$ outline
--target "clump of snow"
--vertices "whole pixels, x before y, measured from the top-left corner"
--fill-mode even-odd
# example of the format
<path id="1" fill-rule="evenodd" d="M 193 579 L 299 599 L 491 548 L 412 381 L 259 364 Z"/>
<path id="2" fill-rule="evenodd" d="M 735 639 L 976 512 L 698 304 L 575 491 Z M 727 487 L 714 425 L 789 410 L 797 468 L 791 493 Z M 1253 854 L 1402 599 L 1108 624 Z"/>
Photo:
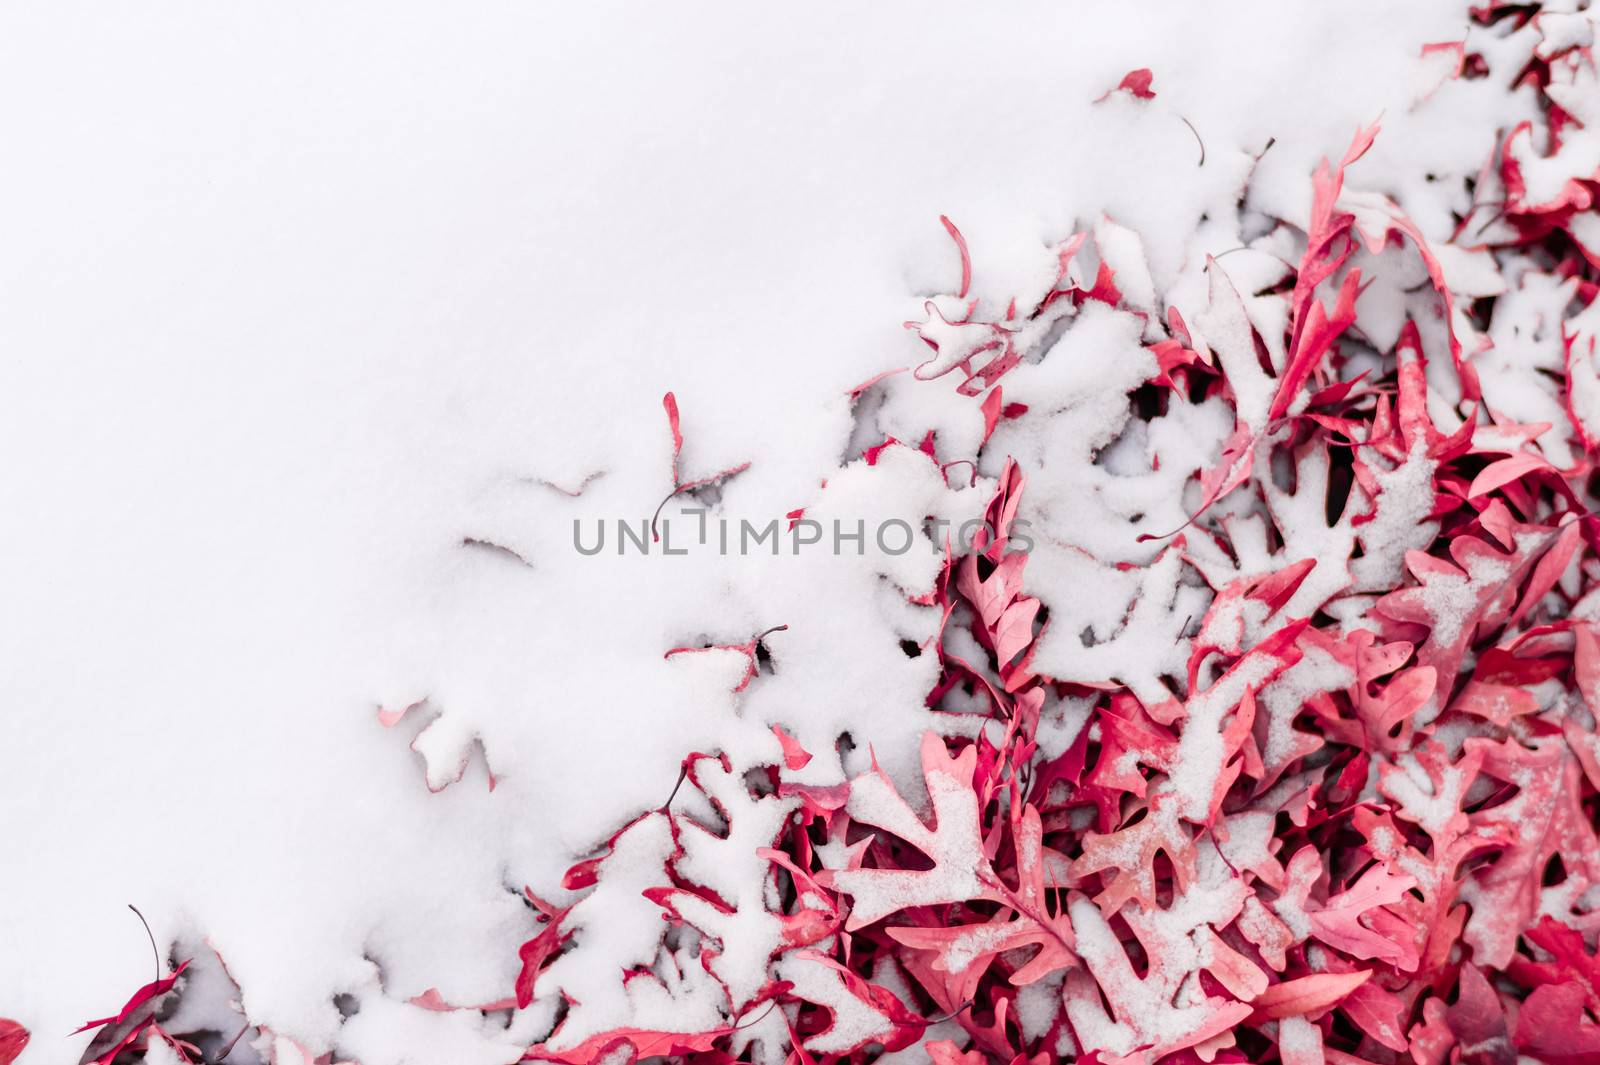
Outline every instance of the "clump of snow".
<path id="1" fill-rule="evenodd" d="M 886 1037 L 892 1031 L 889 1018 L 848 991 L 840 974 L 817 960 L 803 955 L 790 955 L 777 965 L 778 976 L 793 984 L 794 994 L 829 1009 L 833 1021 L 829 1028 L 809 1038 L 804 1045 L 808 1051 L 820 1054 L 844 1052 L 865 1041 Z"/>

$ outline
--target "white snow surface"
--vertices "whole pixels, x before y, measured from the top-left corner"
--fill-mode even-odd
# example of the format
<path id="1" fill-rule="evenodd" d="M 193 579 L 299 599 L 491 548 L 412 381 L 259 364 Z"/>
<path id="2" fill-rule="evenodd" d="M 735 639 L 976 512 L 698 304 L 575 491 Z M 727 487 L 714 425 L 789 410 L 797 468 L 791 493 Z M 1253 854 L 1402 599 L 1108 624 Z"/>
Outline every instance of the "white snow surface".
<path id="1" fill-rule="evenodd" d="M 928 639 L 938 617 L 904 600 L 930 589 L 938 564 L 926 539 L 901 557 L 578 556 L 571 520 L 645 519 L 673 485 L 663 392 L 678 397 L 689 479 L 750 462 L 723 490 L 720 513 L 762 524 L 795 508 L 845 520 L 976 514 L 990 489 L 951 490 L 908 448 L 841 469 L 861 444 L 918 428 L 854 424 L 847 389 L 928 354 L 902 323 L 955 283 L 956 258 L 937 216 L 959 223 L 972 248 L 977 296 L 992 303 L 1037 283 L 1045 245 L 1096 223 L 1119 256 L 1141 241 L 1157 293 L 1239 239 L 1200 216 L 1230 217 L 1250 157 L 1275 137 L 1250 186 L 1260 209 L 1303 222 L 1314 164 L 1383 112 L 1386 130 L 1350 182 L 1397 198 L 1425 170 L 1475 173 L 1493 134 L 1470 83 L 1450 83 L 1413 111 L 1420 45 L 1464 35 L 1461 4 L 1145 4 L 1138 10 L 1025 3 L 1002 11 L 899 3 L 760 10 L 746 6 L 346 4 L 312 9 L 160 3 L 118 8 L 29 0 L 0 12 L 0 280 L 0 708 L 6 731 L 0 833 L 9 860 L 0 916 L 0 1012 L 34 1031 L 23 1065 L 74 1058 L 89 1037 L 62 1038 L 84 1020 L 113 1013 L 150 974 L 149 947 L 125 903 L 139 904 L 163 942 L 222 955 L 265 1052 L 355 1055 L 364 1064 L 512 1061 L 549 1027 L 548 1002 L 498 1028 L 408 1002 L 430 989 L 459 1006 L 506 999 L 534 920 L 517 895 L 525 884 L 559 901 L 561 871 L 668 794 L 684 753 L 726 750 L 736 769 L 776 759 L 775 721 L 819 756 L 795 778 L 826 785 L 857 771 L 830 753 L 844 730 L 911 795 L 934 657 L 906 658 L 898 641 Z M 1114 373 L 1049 363 L 1017 370 L 1016 388 L 1066 408 Z M 977 440 L 982 421 L 947 381 L 914 384 L 941 439 Z M 738 643 L 785 623 L 769 641 L 775 671 L 734 695 L 746 661 L 734 651 L 662 657 L 670 647 Z M 1028 508 L 1065 511 L 1093 486 L 1078 468 L 1040 466 Z M 1062 544 L 1046 540 L 1035 563 L 1041 597 L 1080 581 Z M 1157 100 L 1097 99 L 1133 67 L 1152 67 Z M 1114 675 L 1132 650 L 1044 649 Z M 1060 437 L 1087 453 L 1121 429 L 1114 414 Z M 1135 336 L 1105 315 L 1106 354 L 1139 353 Z M 1114 640 L 1117 618 L 1088 617 L 1062 635 Z M 1129 530 L 1098 557 L 1148 563 Z M 1050 438 L 1008 442 L 1025 465 L 1046 462 Z M 386 730 L 376 713 L 427 701 Z M 217 1027 L 243 1023 L 221 999 Z M 1415 213 L 1431 236 L 1450 220 Z"/>

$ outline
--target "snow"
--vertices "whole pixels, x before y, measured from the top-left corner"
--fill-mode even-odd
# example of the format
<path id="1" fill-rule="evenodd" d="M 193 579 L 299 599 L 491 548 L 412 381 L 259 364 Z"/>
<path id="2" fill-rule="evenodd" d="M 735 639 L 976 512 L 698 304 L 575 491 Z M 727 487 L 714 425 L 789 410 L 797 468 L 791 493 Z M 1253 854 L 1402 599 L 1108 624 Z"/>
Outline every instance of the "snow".
<path id="1" fill-rule="evenodd" d="M 1469 559 L 1465 575 L 1443 573 L 1421 586 L 1421 598 L 1433 621 L 1431 639 L 1442 645 L 1454 644 L 1461 636 L 1464 628 L 1483 599 L 1486 591 L 1503 583 L 1512 571 L 1510 563 L 1479 555 Z"/>
<path id="2" fill-rule="evenodd" d="M 1463 795 L 1469 782 L 1461 769 L 1449 765 L 1440 772 L 1440 784 L 1436 787 L 1428 772 L 1412 754 L 1400 756 L 1396 764 L 1403 772 L 1386 777 L 1382 786 L 1385 793 L 1399 803 L 1403 816 L 1419 825 L 1436 839 L 1445 838 L 1447 826 L 1459 816 Z"/>
<path id="3" fill-rule="evenodd" d="M 1355 682 L 1356 677 L 1348 667 L 1319 647 L 1306 648 L 1300 661 L 1291 666 L 1261 690 L 1259 708 L 1266 721 L 1266 733 L 1261 756 L 1268 765 L 1277 764 L 1290 754 L 1295 740 L 1293 721 L 1300 707 L 1312 696 L 1344 690 Z"/>
<path id="4" fill-rule="evenodd" d="M 796 996 L 826 1006 L 833 1014 L 830 1028 L 806 1039 L 804 1047 L 814 1053 L 843 1053 L 865 1041 L 882 1038 L 890 1033 L 892 1026 L 888 1017 L 849 992 L 840 974 L 819 961 L 801 954 L 790 954 L 777 964 L 776 969 L 779 978 L 793 983 Z"/>
<path id="5" fill-rule="evenodd" d="M 957 974 L 963 972 L 982 954 L 993 951 L 1014 930 L 1008 927 L 1009 922 L 1000 922 L 993 924 L 980 926 L 957 938 L 952 944 L 946 955 L 949 973 Z"/>
<path id="6" fill-rule="evenodd" d="M 264 9 L 21 3 L 0 15 L 5 143 L 0 450 L 6 517 L 0 529 L 0 674 L 9 737 L 0 833 L 27 864 L 0 912 L 0 1004 L 36 1032 L 23 1065 L 57 1055 L 55 1035 L 106 1012 L 149 976 L 147 945 L 123 905 L 137 901 L 163 941 L 215 945 L 264 1044 L 388 1062 L 511 1060 L 554 1012 L 542 1002 L 507 1030 L 410 1002 L 431 988 L 452 1004 L 503 1000 L 532 924 L 521 886 L 560 900 L 560 872 L 666 796 L 688 750 L 726 750 L 737 771 L 774 758 L 777 721 L 817 757 L 795 779 L 836 784 L 852 770 L 833 752 L 843 730 L 906 791 L 934 663 L 899 650 L 932 635 L 937 612 L 906 604 L 937 572 L 932 544 L 856 557 L 579 556 L 570 545 L 574 518 L 640 521 L 673 486 L 663 392 L 681 404 L 687 471 L 751 467 L 722 486 L 724 513 L 761 524 L 803 505 L 814 518 L 969 517 L 988 493 L 956 490 L 908 448 L 841 469 L 858 436 L 938 426 L 942 441 L 968 447 L 982 429 L 969 410 L 916 392 L 922 423 L 889 395 L 858 424 L 845 391 L 878 372 L 927 358 L 903 323 L 954 278 L 941 212 L 962 225 L 985 306 L 1039 284 L 1045 245 L 1092 225 L 1108 260 L 1144 254 L 1152 287 L 1198 287 L 1204 257 L 1242 243 L 1225 224 L 1252 164 L 1251 207 L 1303 218 L 1312 164 L 1386 109 L 1395 127 L 1362 165 L 1363 182 L 1433 164 L 1471 172 L 1487 151 L 1469 138 L 1407 136 L 1413 60 L 1423 42 L 1459 36 L 1459 5 L 1355 3 L 1288 18 L 1259 0 L 1215 12 L 1157 3 L 1160 36 L 1131 35 L 1117 13 L 1030 5 L 981 17 L 902 4 L 813 10 L 488 7 L 471 12 L 360 2 L 290 20 Z M 1167 532 L 1187 517 L 1182 464 L 1150 469 L 1149 456 L 1185 444 L 1198 469 L 1230 429 L 1217 406 L 1182 407 L 1149 425 L 1143 469 L 1093 464 L 1127 424 L 1127 393 L 1149 370 L 1137 317 L 1091 308 L 1005 384 L 1067 415 L 996 432 L 1034 477 L 1025 517 L 1075 515 L 1070 542 L 1043 541 L 1030 564 L 1056 617 L 1036 668 L 1125 682 L 1154 697 L 1182 670 L 1184 618 L 1207 600 L 1139 531 Z M 553 963 L 547 986 L 583 988 L 563 1040 L 629 1017 L 685 1027 L 706 1023 L 695 943 L 655 958 L 659 913 L 635 897 L 584 932 L 609 944 Z M 663 656 L 669 647 L 741 643 L 775 624 L 772 670 L 735 695 L 744 660 L 734 654 Z M 1157 106 L 1095 98 L 1136 65 L 1156 70 Z M 625 837 L 636 870 L 657 870 L 669 845 L 653 818 Z M 1488 128 L 1475 87 L 1450 85 L 1426 105 Z M 620 987 L 616 962 L 648 939 L 661 975 Z M 877 1017 L 836 1017 L 835 1039 L 876 1029 Z M 419 705 L 389 729 L 376 712 Z M 1179 113 L 1206 141 L 1205 168 Z"/>
<path id="7" fill-rule="evenodd" d="M 1438 523 L 1426 520 L 1434 506 L 1433 476 L 1438 464 L 1428 457 L 1426 440 L 1413 441 L 1404 461 L 1386 469 L 1382 459 L 1372 454 L 1379 491 L 1370 522 L 1358 527 L 1364 555 L 1350 563 L 1350 570 L 1359 589 L 1388 589 L 1402 577 L 1405 551 L 1424 548 L 1437 535 Z M 1359 495 L 1367 494 L 1358 488 Z"/>
<path id="8" fill-rule="evenodd" d="M 947 763 L 941 739 L 929 732 L 921 742 L 933 825 L 927 826 L 894 789 L 888 777 L 877 770 L 854 778 L 845 812 L 856 822 L 882 828 L 915 846 L 933 862 L 930 870 L 848 869 L 831 873 L 831 885 L 852 897 L 852 911 L 847 930 L 869 923 L 903 908 L 969 900 L 983 895 L 985 873 L 992 879 L 979 835 L 978 800 L 971 787 L 972 752 Z"/>
<path id="9" fill-rule="evenodd" d="M 1320 1065 L 1324 1060 L 1321 1030 L 1304 1016 L 1290 1016 L 1282 1019 L 1279 1030 L 1279 1045 L 1284 1060 L 1295 1065 Z"/>
<path id="10" fill-rule="evenodd" d="M 1245 812 L 1229 817 L 1227 824 L 1228 839 L 1218 841 L 1217 847 L 1231 866 L 1248 869 L 1271 861 L 1270 845 L 1273 840 L 1273 825 L 1274 815 L 1266 812 Z"/>
<path id="11" fill-rule="evenodd" d="M 769 912 L 770 866 L 757 852 L 770 845 L 799 804 L 796 799 L 767 796 L 752 801 L 739 778 L 715 762 L 701 761 L 695 779 L 729 820 L 724 834 L 697 827 L 681 830 L 678 842 L 683 854 L 673 863 L 677 872 L 691 883 L 709 888 L 733 913 L 728 913 L 707 902 L 690 903 L 693 896 L 678 895 L 675 904 L 687 921 L 716 940 L 717 956 L 709 965 L 714 975 L 727 987 L 730 1006 L 742 1010 L 767 983 L 768 958 L 780 948 L 781 936 L 778 919 Z"/>
<path id="12" fill-rule="evenodd" d="M 1062 976 L 1058 973 L 1019 988 L 1015 1000 L 1016 1016 L 1025 1038 L 1030 1040 L 1040 1038 L 1048 1033 L 1062 1012 Z"/>
<path id="13" fill-rule="evenodd" d="M 1268 654 L 1252 654 L 1242 659 L 1211 687 L 1191 698 L 1185 705 L 1186 716 L 1179 739 L 1176 763 L 1169 773 L 1166 788 L 1178 798 L 1180 812 L 1192 821 L 1204 821 L 1212 798 L 1212 790 L 1222 769 L 1226 751 L 1222 732 L 1225 717 L 1237 708 L 1242 699 L 1257 688 L 1283 665 L 1281 661 Z"/>
<path id="14" fill-rule="evenodd" d="M 1532 262 L 1511 264 L 1512 277 L 1520 273 L 1515 286 L 1498 299 L 1489 334 L 1494 346 L 1477 361 L 1485 397 L 1497 412 L 1521 424 L 1550 426 L 1536 438 L 1541 451 L 1556 467 L 1569 468 L 1575 458 L 1567 441 L 1570 430 L 1563 403 L 1563 384 L 1547 375 L 1562 375 L 1565 361 L 1562 328 L 1564 312 L 1577 290 L 1574 281 L 1563 281 L 1534 270 Z"/>
<path id="15" fill-rule="evenodd" d="M 1210 269 L 1210 300 L 1205 312 L 1197 316 L 1197 323 L 1217 357 L 1233 395 L 1239 421 L 1252 432 L 1261 433 L 1267 428 L 1268 410 L 1276 390 L 1276 383 L 1261 366 L 1256 351 L 1253 331 L 1237 289 L 1221 263 L 1213 263 Z"/>
<path id="16" fill-rule="evenodd" d="M 1272 902 L 1273 914 L 1287 926 L 1297 941 L 1309 936 L 1312 931 L 1312 924 L 1305 910 L 1298 901 L 1288 896 L 1282 896 Z"/>
<path id="17" fill-rule="evenodd" d="M 569 1049 L 616 1026 L 620 1016 L 628 1026 L 661 1031 L 694 1032 L 718 1025 L 723 1019 L 707 996 L 681 992 L 709 978 L 696 956 L 665 959 L 665 968 L 657 965 L 661 920 L 659 907 L 643 896 L 643 890 L 664 882 L 664 866 L 675 845 L 666 818 L 655 812 L 625 829 L 600 867 L 596 889 L 577 902 L 568 919 L 574 929 L 572 947 L 553 961 L 540 976 L 534 992 L 542 999 L 563 996 L 574 1005 L 550 1041 L 552 1048 Z M 665 980 L 624 979 L 624 971 L 635 968 L 667 973 Z"/>
<path id="18" fill-rule="evenodd" d="M 1084 1048 L 1125 1054 L 1136 1047 L 1179 1047 L 1213 1017 L 1213 1004 L 1219 1001 L 1183 993 L 1167 976 L 1172 970 L 1162 969 L 1141 980 L 1135 975 L 1124 949 L 1096 907 L 1085 899 L 1074 901 L 1069 909 L 1077 936 L 1080 956 L 1112 1004 L 1112 1016 L 1108 1016 L 1096 997 L 1068 993 L 1066 1011 Z M 1185 974 L 1192 968 L 1179 958 L 1176 973 Z M 1069 987 L 1081 974 L 1068 974 Z M 1160 1055 L 1147 1053 L 1148 1061 Z"/>

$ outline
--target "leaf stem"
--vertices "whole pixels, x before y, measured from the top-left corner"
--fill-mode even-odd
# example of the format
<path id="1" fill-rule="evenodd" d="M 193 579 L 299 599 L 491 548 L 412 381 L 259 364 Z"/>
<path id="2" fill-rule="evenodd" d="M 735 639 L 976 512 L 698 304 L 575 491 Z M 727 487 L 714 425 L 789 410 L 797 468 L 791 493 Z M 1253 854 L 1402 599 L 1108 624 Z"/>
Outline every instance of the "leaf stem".
<path id="1" fill-rule="evenodd" d="M 139 909 L 131 903 L 127 906 L 140 920 L 147 934 L 155 961 L 155 973 L 154 982 L 160 982 L 162 968 L 160 952 L 148 923 Z"/>

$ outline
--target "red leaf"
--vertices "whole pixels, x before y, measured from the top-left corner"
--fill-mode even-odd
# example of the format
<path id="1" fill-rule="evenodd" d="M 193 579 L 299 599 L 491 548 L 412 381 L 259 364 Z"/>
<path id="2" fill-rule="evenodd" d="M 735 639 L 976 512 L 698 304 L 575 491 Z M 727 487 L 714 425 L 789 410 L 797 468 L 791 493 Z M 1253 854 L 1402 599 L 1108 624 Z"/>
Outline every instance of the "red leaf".
<path id="1" fill-rule="evenodd" d="M 948 217 L 941 215 L 940 221 L 956 245 L 960 256 L 961 266 L 961 281 L 958 293 L 958 298 L 966 298 L 970 289 L 972 274 L 971 259 L 967 244 L 960 231 Z"/>
<path id="2" fill-rule="evenodd" d="M 774 724 L 771 729 L 779 742 L 782 749 L 785 766 L 792 771 L 802 769 L 812 761 L 812 755 L 793 737 L 788 734 L 780 725 Z"/>
<path id="3" fill-rule="evenodd" d="M 1373 976 L 1371 970 L 1360 970 L 1349 973 L 1320 973 L 1272 985 L 1252 1002 L 1254 1009 L 1253 1019 L 1270 1019 L 1298 1015 L 1316 1014 L 1338 1003 Z"/>
<path id="4" fill-rule="evenodd" d="M 943 739 L 929 731 L 922 739 L 922 767 L 933 809 L 933 826 L 926 825 L 897 792 L 891 780 L 878 767 L 852 781 L 846 811 L 857 822 L 882 828 L 915 847 L 935 863 L 927 872 L 904 869 L 856 869 L 823 871 L 817 881 L 853 897 L 853 907 L 845 928 L 851 932 L 907 907 L 992 897 L 993 874 L 985 857 L 979 831 L 977 798 L 973 790 L 976 750 L 970 746 L 954 757 L 947 756 Z"/>
<path id="5" fill-rule="evenodd" d="M 30 1032 L 16 1021 L 0 1017 L 0 1065 L 11 1065 L 23 1051 L 30 1039 Z"/>

